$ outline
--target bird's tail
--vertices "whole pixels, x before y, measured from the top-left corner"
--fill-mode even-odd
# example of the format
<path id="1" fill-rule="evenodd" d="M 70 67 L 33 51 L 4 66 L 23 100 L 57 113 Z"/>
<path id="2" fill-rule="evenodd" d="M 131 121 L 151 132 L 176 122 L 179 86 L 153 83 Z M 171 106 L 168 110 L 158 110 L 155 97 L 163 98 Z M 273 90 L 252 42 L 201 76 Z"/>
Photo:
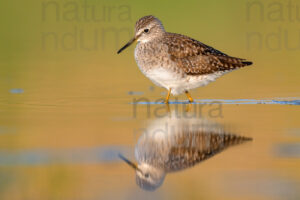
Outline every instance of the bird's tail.
<path id="1" fill-rule="evenodd" d="M 248 61 L 244 59 L 232 57 L 226 56 L 220 56 L 218 57 L 221 62 L 223 65 L 221 70 L 227 71 L 228 70 L 232 70 L 240 68 L 254 64 L 250 61 Z"/>

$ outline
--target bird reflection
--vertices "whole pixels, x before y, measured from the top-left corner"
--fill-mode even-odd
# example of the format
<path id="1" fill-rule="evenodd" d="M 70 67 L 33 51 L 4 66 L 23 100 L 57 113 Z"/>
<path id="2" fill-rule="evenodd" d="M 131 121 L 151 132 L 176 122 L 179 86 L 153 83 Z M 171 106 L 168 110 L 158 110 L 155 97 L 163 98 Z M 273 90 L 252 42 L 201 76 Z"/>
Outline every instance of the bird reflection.
<path id="1" fill-rule="evenodd" d="M 193 166 L 209 158 L 231 146 L 251 140 L 251 138 L 236 135 L 226 132 L 222 126 L 204 119 L 190 119 L 178 116 L 174 112 L 166 118 L 154 120 L 148 127 L 141 136 L 138 141 L 135 148 L 135 157 L 138 164 L 136 164 L 126 158 L 122 155 L 118 155 L 122 159 L 134 169 L 136 173 L 136 182 L 142 189 L 149 190 L 154 190 L 161 186 L 167 173 L 179 171 Z"/>

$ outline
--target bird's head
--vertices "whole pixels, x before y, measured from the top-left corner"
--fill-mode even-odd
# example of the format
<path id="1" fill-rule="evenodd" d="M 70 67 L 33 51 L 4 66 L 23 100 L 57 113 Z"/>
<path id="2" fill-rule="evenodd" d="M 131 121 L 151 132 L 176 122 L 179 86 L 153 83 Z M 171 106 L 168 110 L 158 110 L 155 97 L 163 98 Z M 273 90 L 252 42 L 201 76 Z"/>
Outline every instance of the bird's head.
<path id="1" fill-rule="evenodd" d="M 153 191 L 155 190 L 162 185 L 163 182 L 165 177 L 165 172 L 161 169 L 156 168 L 145 163 L 142 164 L 137 167 L 141 170 L 140 171 L 136 170 L 136 182 L 139 187 L 145 190 Z"/>
<path id="2" fill-rule="evenodd" d="M 151 15 L 147 16 L 145 16 L 141 18 L 136 22 L 135 29 L 135 34 L 133 38 L 125 45 L 118 51 L 118 55 L 120 53 L 129 46 L 136 41 L 141 42 L 147 42 L 152 40 L 162 35 L 165 31 L 165 30 L 160 20 L 157 18 Z"/>
<path id="3" fill-rule="evenodd" d="M 123 160 L 130 166 L 135 170 L 136 176 L 136 182 L 139 187 L 145 190 L 152 191 L 156 190 L 159 186 L 160 187 L 164 180 L 166 174 L 165 174 L 164 170 L 163 170 L 147 164 L 145 163 L 138 165 L 130 161 L 122 155 L 119 155 L 119 157 Z"/>

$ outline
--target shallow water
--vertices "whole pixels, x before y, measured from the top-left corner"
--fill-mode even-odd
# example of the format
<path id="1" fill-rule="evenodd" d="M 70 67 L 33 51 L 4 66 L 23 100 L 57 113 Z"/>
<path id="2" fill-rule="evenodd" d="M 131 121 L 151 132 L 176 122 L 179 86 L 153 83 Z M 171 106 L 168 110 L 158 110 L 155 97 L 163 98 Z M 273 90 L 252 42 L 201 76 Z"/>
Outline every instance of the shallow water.
<path id="1" fill-rule="evenodd" d="M 145 105 L 134 103 L 134 98 L 138 99 L 141 96 L 127 95 L 122 99 L 115 98 L 110 100 L 94 98 L 87 98 L 79 99 L 75 97 L 68 99 L 61 99 L 54 103 L 46 102 L 17 102 L 28 93 L 25 89 L 22 94 L 11 94 L 10 101 L 0 101 L 3 109 L 1 132 L 0 171 L 3 177 L 0 185 L 1 191 L 1 199 L 138 199 L 163 199 L 170 198 L 179 199 L 186 197 L 193 199 L 205 198 L 220 199 L 288 199 L 296 199 L 300 197 L 299 189 L 300 179 L 299 166 L 300 149 L 299 130 L 300 108 L 296 105 L 287 105 L 283 103 L 274 104 L 273 100 L 280 101 L 294 101 L 298 98 L 262 100 L 196 100 L 197 104 L 189 105 L 184 103 L 167 106 L 159 104 L 149 104 Z M 183 120 L 191 123 L 196 120 L 206 119 L 212 123 L 216 123 L 227 133 L 252 138 L 252 141 L 231 147 L 192 167 L 172 173 L 167 175 L 162 185 L 152 192 L 145 191 L 136 185 L 134 170 L 118 157 L 119 152 L 131 160 L 136 161 L 134 154 L 136 144 L 141 136 L 148 130 L 149 124 L 171 117 L 169 113 L 175 113 L 178 125 Z M 163 125 L 159 130 L 165 131 Z M 219 102 L 213 104 L 209 102 Z"/>

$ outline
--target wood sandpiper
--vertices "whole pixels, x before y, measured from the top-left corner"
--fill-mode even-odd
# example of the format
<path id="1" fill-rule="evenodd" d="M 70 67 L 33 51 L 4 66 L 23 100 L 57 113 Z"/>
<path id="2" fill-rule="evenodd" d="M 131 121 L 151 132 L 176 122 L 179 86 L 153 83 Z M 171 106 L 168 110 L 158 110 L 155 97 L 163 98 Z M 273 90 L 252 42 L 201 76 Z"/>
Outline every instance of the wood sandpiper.
<path id="1" fill-rule="evenodd" d="M 135 50 L 135 59 L 139 68 L 145 76 L 158 86 L 166 88 L 168 92 L 164 103 L 169 103 L 170 94 L 175 95 L 186 93 L 190 103 L 194 101 L 189 93 L 189 90 L 206 85 L 224 74 L 239 68 L 253 64 L 252 62 L 239 58 L 229 56 L 211 47 L 189 37 L 178 34 L 166 32 L 163 25 L 159 19 L 151 15 L 143 17 L 136 22 L 135 29 L 135 36 L 123 47 L 117 52 L 120 53 L 134 42 L 138 41 Z"/>

